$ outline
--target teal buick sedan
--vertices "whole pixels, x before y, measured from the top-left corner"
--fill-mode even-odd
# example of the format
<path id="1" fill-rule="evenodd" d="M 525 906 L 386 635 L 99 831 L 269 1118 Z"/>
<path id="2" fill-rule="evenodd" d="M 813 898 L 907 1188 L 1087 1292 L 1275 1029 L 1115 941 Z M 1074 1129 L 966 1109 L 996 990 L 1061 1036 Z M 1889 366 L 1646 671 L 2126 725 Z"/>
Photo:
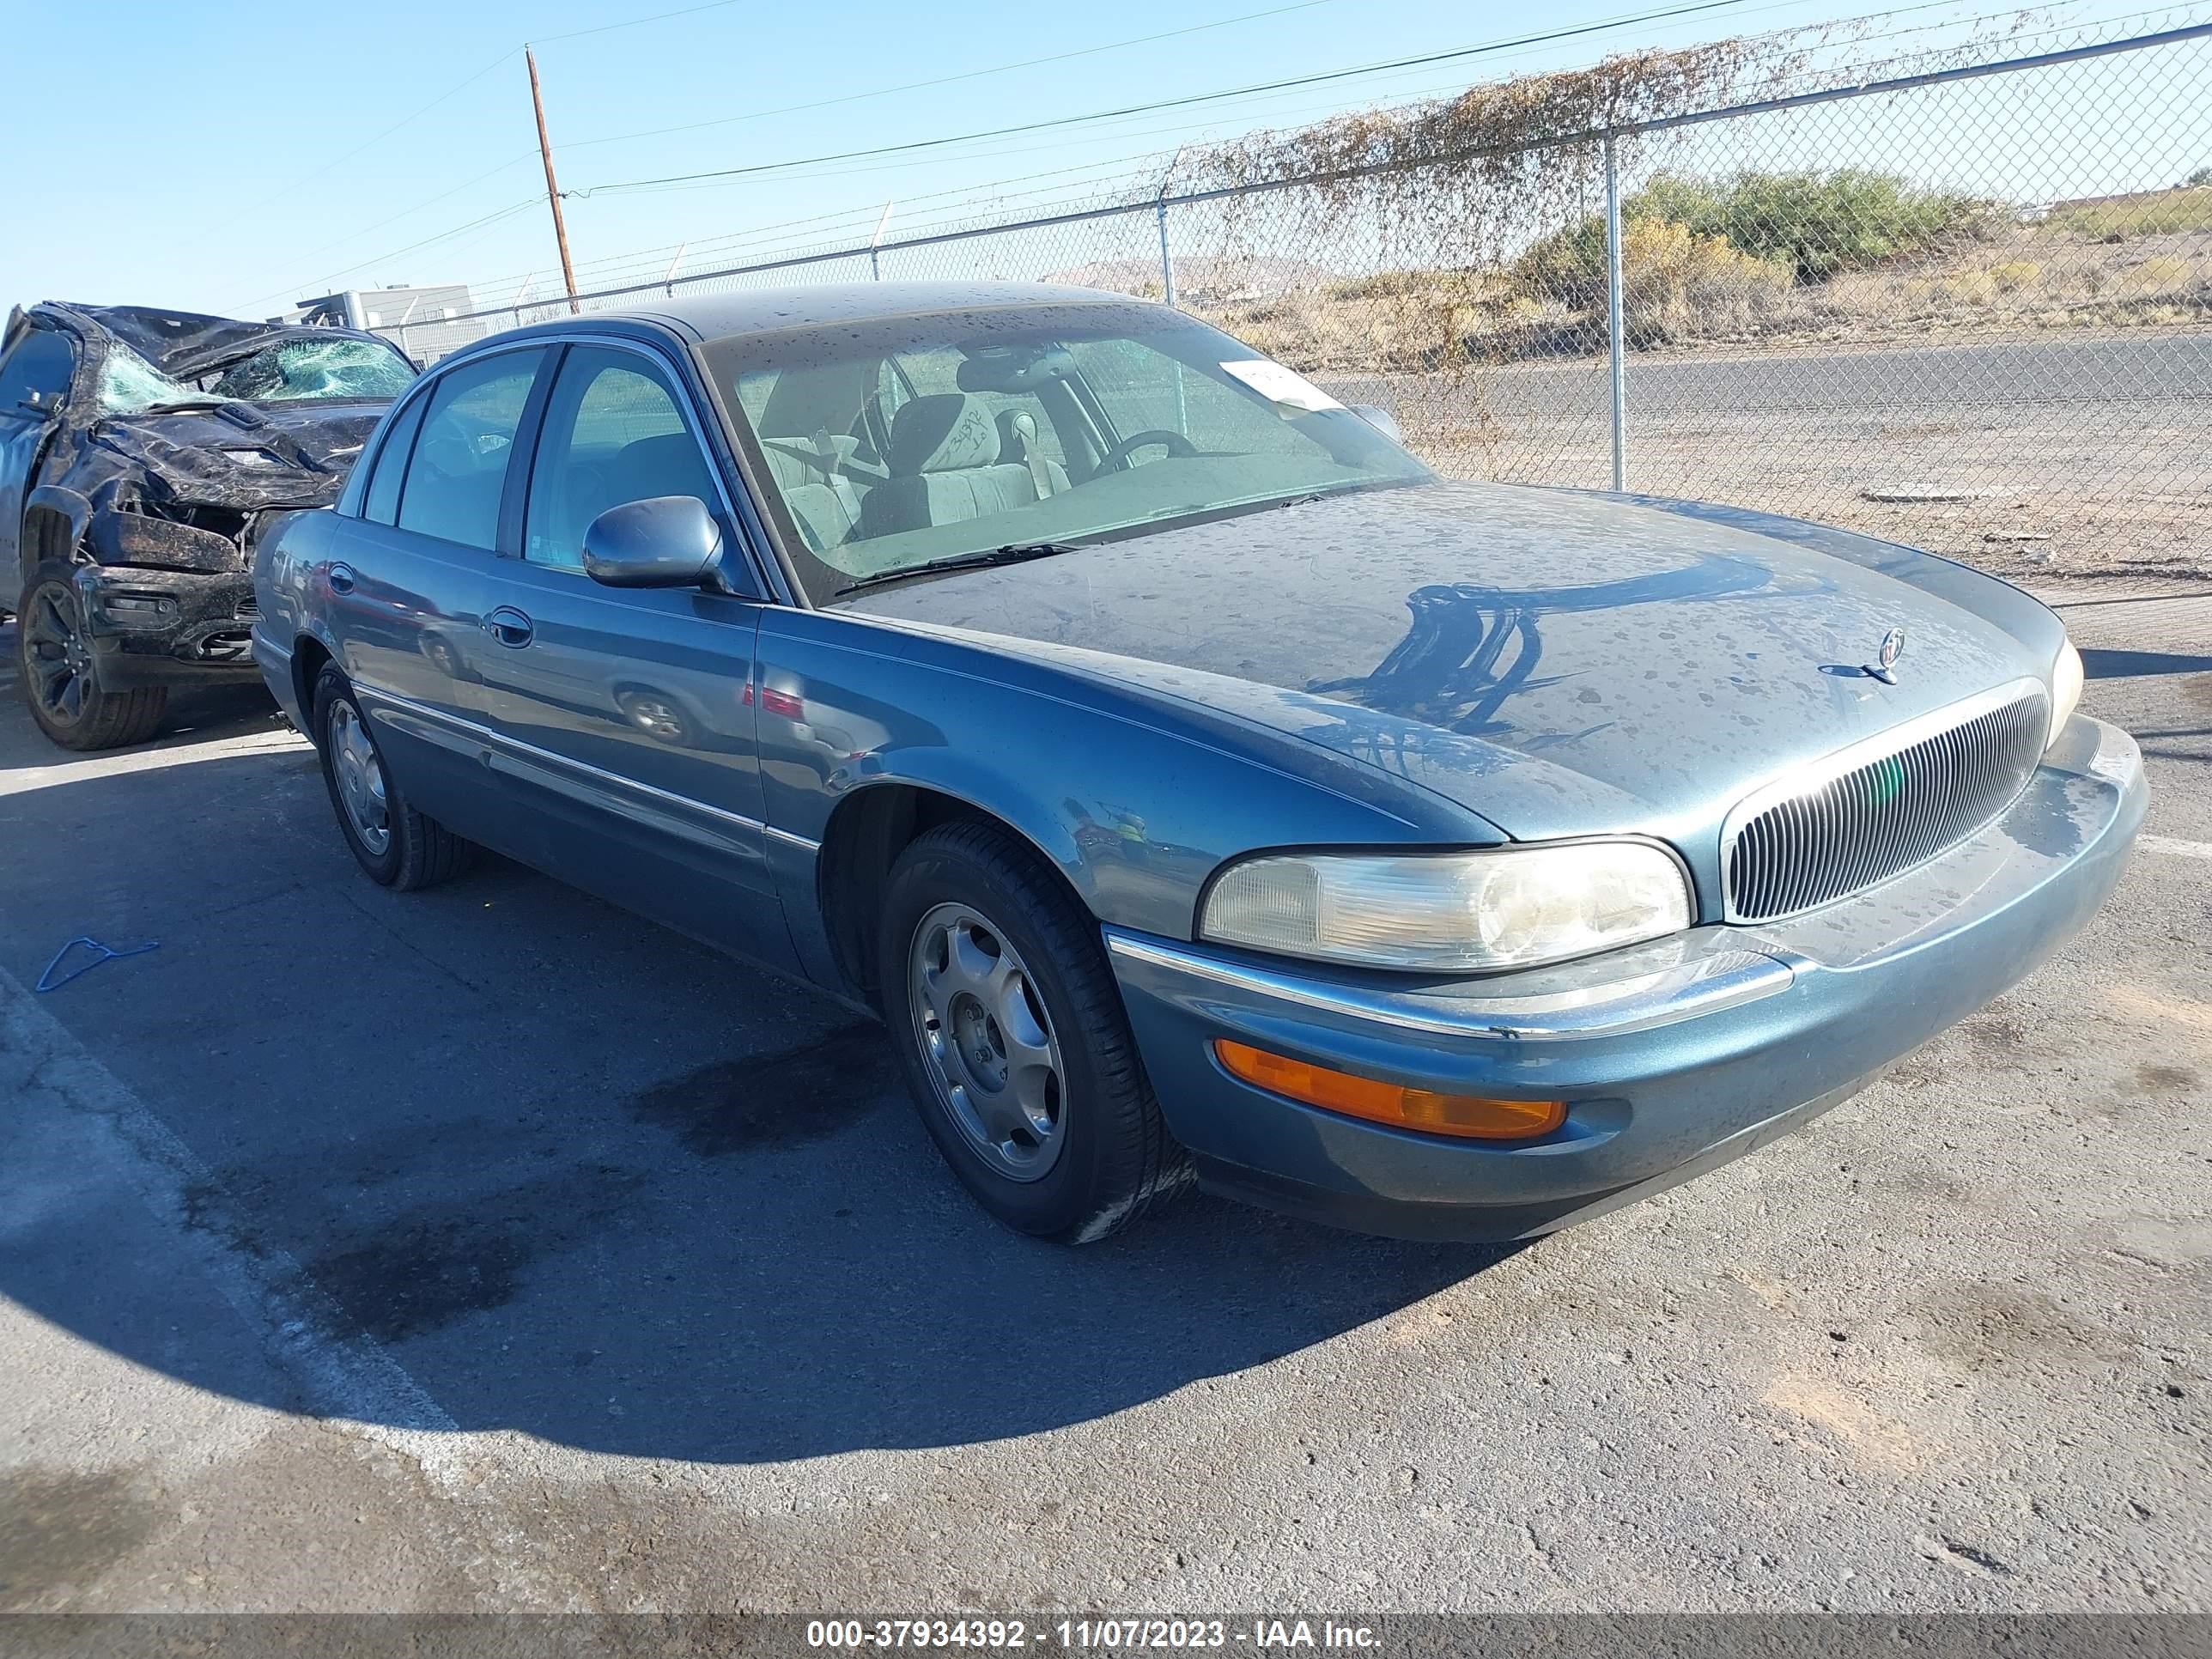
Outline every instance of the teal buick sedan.
<path id="1" fill-rule="evenodd" d="M 383 419 L 335 507 L 290 516 L 258 544 L 253 651 L 270 686 L 319 749 L 340 830 L 372 879 L 409 889 L 452 878 L 479 843 L 877 1012 L 945 1160 L 986 1211 L 1029 1234 L 1098 1240 L 1191 1181 L 1264 1205 L 1379 1234 L 1499 1239 L 1542 1233 L 1685 1178 L 1799 1126 L 2025 975 L 2084 924 L 2118 879 L 2146 804 L 2135 744 L 2077 710 L 2083 670 L 2057 617 L 2024 592 L 1954 562 L 1852 533 L 1731 507 L 1439 480 L 1364 412 L 1188 315 L 1122 296 L 1040 286 L 878 284 L 720 295 L 513 331 L 441 361 Z"/>

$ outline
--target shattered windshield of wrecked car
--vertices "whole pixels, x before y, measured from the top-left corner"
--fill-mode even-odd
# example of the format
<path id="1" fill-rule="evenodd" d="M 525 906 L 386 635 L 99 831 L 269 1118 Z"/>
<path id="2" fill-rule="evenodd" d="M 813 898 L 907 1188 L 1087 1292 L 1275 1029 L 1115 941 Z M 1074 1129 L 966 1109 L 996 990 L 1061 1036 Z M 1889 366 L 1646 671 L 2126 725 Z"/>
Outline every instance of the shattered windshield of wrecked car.
<path id="1" fill-rule="evenodd" d="M 366 341 L 347 338 L 326 341 L 289 340 L 270 344 L 194 385 L 169 377 L 120 340 L 112 342 L 102 374 L 100 400 L 104 413 L 137 414 L 239 401 L 258 404 L 337 400 L 389 401 L 410 385 L 416 371 L 394 349 Z"/>
<path id="2" fill-rule="evenodd" d="M 108 414 L 140 413 L 174 405 L 204 404 L 210 400 L 205 393 L 163 374 L 134 350 L 119 342 L 112 342 L 103 367 L 100 398 L 100 408 Z"/>
<path id="3" fill-rule="evenodd" d="M 206 389 L 215 396 L 258 403 L 344 399 L 383 400 L 398 397 L 415 379 L 415 369 L 396 350 L 366 340 L 347 338 L 322 341 L 290 340 L 270 345 L 228 368 Z"/>

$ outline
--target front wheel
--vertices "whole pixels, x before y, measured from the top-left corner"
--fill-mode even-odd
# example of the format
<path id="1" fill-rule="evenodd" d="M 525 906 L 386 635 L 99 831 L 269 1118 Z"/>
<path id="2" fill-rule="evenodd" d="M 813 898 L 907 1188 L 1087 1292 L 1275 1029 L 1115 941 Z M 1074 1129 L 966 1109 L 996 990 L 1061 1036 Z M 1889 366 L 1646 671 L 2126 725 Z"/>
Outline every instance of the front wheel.
<path id="1" fill-rule="evenodd" d="M 75 750 L 94 750 L 134 744 L 154 735 L 166 712 L 167 689 L 162 685 L 109 690 L 101 684 L 98 657 L 93 653 L 68 565 L 51 562 L 34 571 L 21 602 L 17 644 L 21 681 L 36 724 L 53 743 Z"/>
<path id="2" fill-rule="evenodd" d="M 878 952 L 884 1009 L 927 1132 L 975 1200 L 1000 1220 L 1027 1234 L 1089 1243 L 1116 1232 L 1188 1180 L 1188 1164 L 1162 1121 L 1092 921 L 1023 843 L 996 825 L 971 821 L 945 825 L 919 838 L 898 858 L 887 883 Z"/>

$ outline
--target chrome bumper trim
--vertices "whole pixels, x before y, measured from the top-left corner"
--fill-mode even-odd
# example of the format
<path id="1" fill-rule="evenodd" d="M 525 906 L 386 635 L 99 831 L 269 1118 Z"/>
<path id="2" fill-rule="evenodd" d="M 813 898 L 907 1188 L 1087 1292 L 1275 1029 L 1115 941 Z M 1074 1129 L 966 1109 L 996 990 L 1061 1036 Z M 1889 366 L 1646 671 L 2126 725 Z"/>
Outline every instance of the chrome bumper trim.
<path id="1" fill-rule="evenodd" d="M 1250 994 L 1401 1029 L 1472 1039 L 1548 1042 L 1604 1038 L 1636 1033 L 1727 1009 L 1780 992 L 1793 983 L 1796 969 L 1786 957 L 1726 945 L 1685 957 L 1681 939 L 1622 953 L 1633 966 L 1670 952 L 1675 958 L 1596 984 L 1514 994 L 1406 993 L 1337 983 L 1227 960 L 1186 946 L 1107 927 L 1103 933 L 1110 954 L 1120 958 L 1188 974 Z M 1561 969 L 1542 969 L 1544 978 L 1557 980 Z"/>
<path id="2" fill-rule="evenodd" d="M 369 707 L 398 710 L 481 745 L 491 755 L 585 779 L 595 786 L 630 792 L 649 801 L 695 812 L 744 830 L 762 832 L 811 851 L 818 851 L 818 842 L 765 823 L 757 818 L 673 792 L 550 750 L 386 689 L 356 680 L 353 690 Z"/>

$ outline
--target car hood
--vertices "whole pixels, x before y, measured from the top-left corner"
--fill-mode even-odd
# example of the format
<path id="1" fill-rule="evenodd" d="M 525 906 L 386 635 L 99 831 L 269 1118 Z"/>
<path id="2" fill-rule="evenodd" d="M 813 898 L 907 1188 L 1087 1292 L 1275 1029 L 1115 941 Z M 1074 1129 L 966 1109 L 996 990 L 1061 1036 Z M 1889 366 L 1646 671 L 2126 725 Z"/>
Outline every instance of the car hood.
<path id="1" fill-rule="evenodd" d="M 381 402 L 228 404 L 218 408 L 105 417 L 96 428 L 97 441 L 141 465 L 175 501 L 246 508 L 324 506 L 336 500 L 350 467 L 388 405 Z"/>
<path id="2" fill-rule="evenodd" d="M 955 629 L 1267 724 L 1407 775 L 1522 838 L 1626 830 L 1695 834 L 1759 781 L 1911 718 L 2045 668 L 2022 641 L 1961 600 L 1911 579 L 1923 567 L 2007 592 L 1946 562 L 1842 533 L 1715 509 L 1671 511 L 1615 497 L 1512 486 L 1441 483 L 1331 498 L 1101 544 L 1069 556 L 924 580 L 851 596 L 845 607 L 938 629 Z M 1865 672 L 1893 628 L 1907 635 L 1893 685 Z M 1822 540 L 1877 556 L 1845 557 L 1808 544 Z"/>

